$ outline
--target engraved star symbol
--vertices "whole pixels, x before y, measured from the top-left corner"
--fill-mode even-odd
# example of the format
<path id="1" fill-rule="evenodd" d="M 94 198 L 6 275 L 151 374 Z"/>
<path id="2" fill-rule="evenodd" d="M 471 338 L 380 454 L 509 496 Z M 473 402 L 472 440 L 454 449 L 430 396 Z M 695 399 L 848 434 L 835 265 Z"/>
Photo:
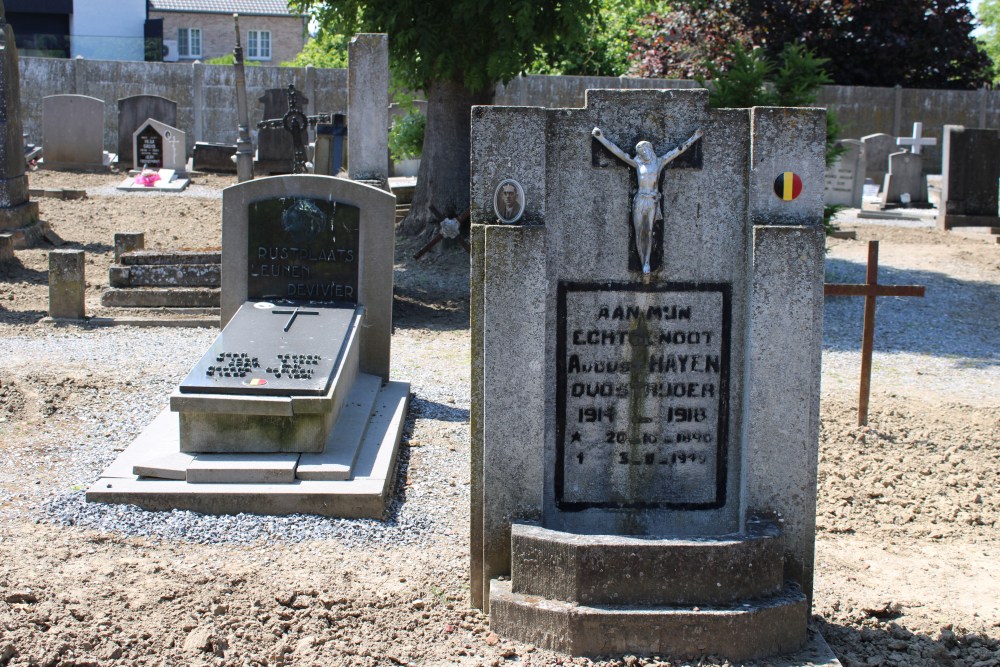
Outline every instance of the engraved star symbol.
<path id="1" fill-rule="evenodd" d="M 571 442 L 580 442 L 581 440 L 581 435 L 579 432 L 575 432 L 571 437 Z"/>

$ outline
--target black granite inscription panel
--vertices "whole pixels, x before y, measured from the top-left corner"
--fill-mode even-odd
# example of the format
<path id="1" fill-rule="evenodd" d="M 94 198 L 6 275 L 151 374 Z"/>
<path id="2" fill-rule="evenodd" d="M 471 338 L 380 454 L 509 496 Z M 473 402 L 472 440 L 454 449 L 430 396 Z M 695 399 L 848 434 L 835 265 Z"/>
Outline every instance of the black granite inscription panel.
<path id="1" fill-rule="evenodd" d="M 136 147 L 138 154 L 138 158 L 137 162 L 140 167 L 149 167 L 158 169 L 163 166 L 163 138 L 153 125 L 149 125 L 138 134 L 136 142 Z"/>
<path id="2" fill-rule="evenodd" d="M 344 349 L 347 337 L 362 309 L 354 307 L 338 307 L 327 304 L 248 302 L 241 307 L 181 384 L 180 393 L 197 393 L 288 396 L 322 395 L 327 391 Z"/>
<path id="3" fill-rule="evenodd" d="M 677 283 L 661 285 L 560 283 L 558 292 L 556 504 L 565 512 L 593 508 L 648 509 L 713 509 L 725 505 L 731 291 L 729 284 Z"/>
<path id="4" fill-rule="evenodd" d="M 357 303 L 358 292 L 359 234 L 360 208 L 339 202 L 313 198 L 283 197 L 251 203 L 248 213 L 248 297 L 252 299 L 284 299 L 331 303 Z"/>

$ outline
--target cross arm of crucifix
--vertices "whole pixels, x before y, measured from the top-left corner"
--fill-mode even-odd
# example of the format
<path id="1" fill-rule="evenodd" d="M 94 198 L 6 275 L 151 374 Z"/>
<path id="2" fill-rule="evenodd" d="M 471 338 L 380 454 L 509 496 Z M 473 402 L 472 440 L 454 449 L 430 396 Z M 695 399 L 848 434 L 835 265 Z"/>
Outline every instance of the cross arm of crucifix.
<path id="1" fill-rule="evenodd" d="M 684 143 L 659 157 L 659 169 L 662 170 L 665 166 L 684 153 L 702 138 L 704 134 L 703 130 L 699 129 L 694 132 Z"/>
<path id="2" fill-rule="evenodd" d="M 602 130 L 596 126 L 592 131 L 592 136 L 606 148 L 621 160 L 633 168 L 637 167 L 636 161 L 616 145 L 605 137 Z"/>

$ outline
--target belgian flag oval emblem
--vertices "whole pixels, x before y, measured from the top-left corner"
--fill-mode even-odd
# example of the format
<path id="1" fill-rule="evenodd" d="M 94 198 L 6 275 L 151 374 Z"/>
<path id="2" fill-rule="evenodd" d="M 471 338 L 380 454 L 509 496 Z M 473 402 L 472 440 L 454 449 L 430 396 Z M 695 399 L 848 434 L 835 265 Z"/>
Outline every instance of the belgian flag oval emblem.
<path id="1" fill-rule="evenodd" d="M 784 201 L 791 201 L 797 198 L 801 194 L 802 188 L 802 182 L 800 177 L 793 172 L 783 172 L 774 180 L 774 191 L 777 196 Z"/>

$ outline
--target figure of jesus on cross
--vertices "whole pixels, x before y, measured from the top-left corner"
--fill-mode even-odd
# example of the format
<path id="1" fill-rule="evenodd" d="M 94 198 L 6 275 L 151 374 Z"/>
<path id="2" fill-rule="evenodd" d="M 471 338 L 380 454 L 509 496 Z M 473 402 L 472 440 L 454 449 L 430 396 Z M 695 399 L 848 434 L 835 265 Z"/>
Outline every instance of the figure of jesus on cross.
<path id="1" fill-rule="evenodd" d="M 632 219 L 637 248 L 643 268 L 643 274 L 650 274 L 650 258 L 653 242 L 653 226 L 655 222 L 662 219 L 658 182 L 663 169 L 697 142 L 703 135 L 703 130 L 698 130 L 682 144 L 661 156 L 656 155 L 651 142 L 641 140 L 636 146 L 636 154 L 633 158 L 604 136 L 600 128 L 595 127 L 592 131 L 592 136 L 623 162 L 637 170 L 638 189 L 633 199 L 632 212 Z"/>

